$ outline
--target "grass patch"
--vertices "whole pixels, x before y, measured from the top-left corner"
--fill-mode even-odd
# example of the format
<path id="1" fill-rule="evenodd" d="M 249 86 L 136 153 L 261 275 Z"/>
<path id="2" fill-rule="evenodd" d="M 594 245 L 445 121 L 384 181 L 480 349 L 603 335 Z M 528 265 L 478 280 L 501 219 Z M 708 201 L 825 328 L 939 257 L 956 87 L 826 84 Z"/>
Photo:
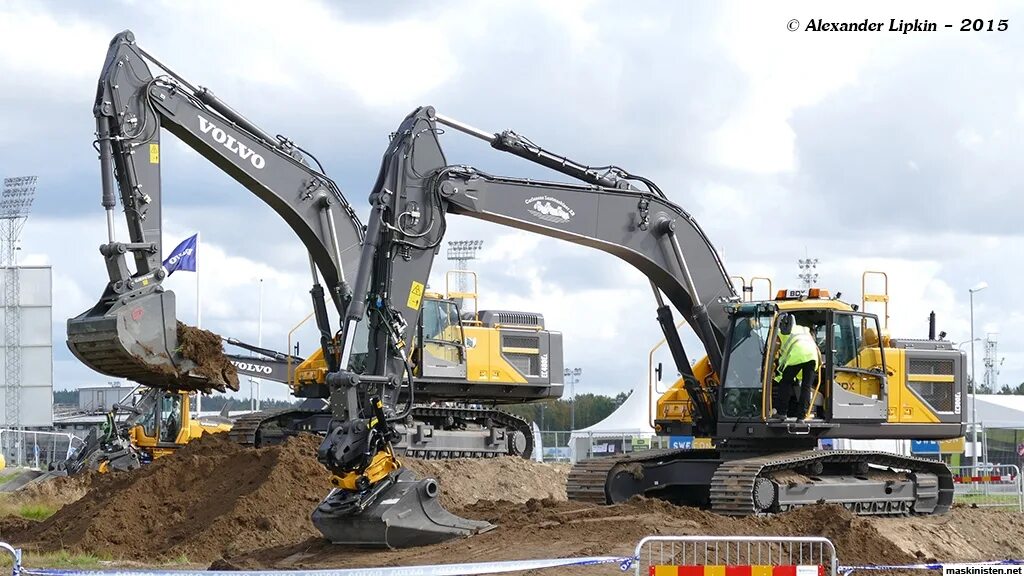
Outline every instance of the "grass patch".
<path id="1" fill-rule="evenodd" d="M 34 568 L 69 569 L 94 569 L 103 568 L 105 564 L 111 562 L 111 558 L 95 554 L 73 553 L 63 550 L 56 552 L 46 552 L 36 553 L 27 551 L 23 553 L 22 561 L 23 565 Z M 0 559 L 0 567 L 10 567 L 12 562 L 11 557 L 5 554 Z"/>
<path id="2" fill-rule="evenodd" d="M 0 517 L 19 517 L 37 521 L 44 520 L 50 517 L 62 506 L 50 497 L 44 497 L 28 499 L 15 494 L 0 494 Z"/>
<path id="3" fill-rule="evenodd" d="M 1014 494 L 956 494 L 953 502 L 968 505 L 974 504 L 981 506 L 1018 507 L 1018 496 Z"/>
<path id="4" fill-rule="evenodd" d="M 20 506 L 16 511 L 16 515 L 27 519 L 40 521 L 48 518 L 56 512 L 57 508 L 47 504 L 41 503 L 33 503 Z"/>
<path id="5" fill-rule="evenodd" d="M 8 470 L 0 473 L 0 484 L 2 484 L 13 478 L 21 473 L 19 470 Z"/>

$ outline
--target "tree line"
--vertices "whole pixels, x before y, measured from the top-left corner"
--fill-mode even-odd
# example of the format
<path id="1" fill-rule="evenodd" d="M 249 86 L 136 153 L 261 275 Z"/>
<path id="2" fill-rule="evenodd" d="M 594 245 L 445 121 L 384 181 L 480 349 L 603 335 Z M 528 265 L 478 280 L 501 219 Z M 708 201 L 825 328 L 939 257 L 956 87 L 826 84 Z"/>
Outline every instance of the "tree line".
<path id="1" fill-rule="evenodd" d="M 205 395 L 202 400 L 203 411 L 221 411 L 225 404 L 229 404 L 229 410 L 246 410 L 251 406 L 248 398 L 233 398 L 219 394 Z M 79 401 L 79 390 L 53 390 L 53 404 L 78 406 Z M 270 399 L 262 399 L 260 403 L 260 409 L 276 409 L 292 407 L 300 404 L 302 400 L 289 401 Z"/>
<path id="2" fill-rule="evenodd" d="M 1016 395 L 1024 395 L 1024 381 L 1016 386 L 1004 385 L 997 391 L 994 392 L 991 387 L 984 384 L 977 385 L 977 393 L 980 394 Z M 974 393 L 973 387 L 970 382 L 968 388 L 970 393 Z"/>
<path id="3" fill-rule="evenodd" d="M 530 421 L 534 421 L 542 431 L 567 431 L 572 429 L 572 399 L 555 399 L 535 403 L 505 406 L 500 408 Z M 616 408 L 622 404 L 632 391 L 619 393 L 615 397 L 593 394 L 578 394 L 576 399 L 575 414 L 575 426 L 577 430 L 596 424 L 612 413 Z"/>

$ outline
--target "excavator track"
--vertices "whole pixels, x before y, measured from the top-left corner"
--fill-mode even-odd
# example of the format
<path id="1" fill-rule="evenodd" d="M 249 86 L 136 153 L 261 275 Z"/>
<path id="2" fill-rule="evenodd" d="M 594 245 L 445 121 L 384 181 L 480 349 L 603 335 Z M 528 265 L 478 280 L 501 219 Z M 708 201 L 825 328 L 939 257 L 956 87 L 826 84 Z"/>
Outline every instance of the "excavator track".
<path id="1" fill-rule="evenodd" d="M 806 481 L 800 487 L 825 487 L 829 476 L 816 476 L 824 466 L 839 465 L 866 467 L 870 465 L 892 469 L 909 470 L 909 475 L 901 479 L 892 473 L 878 481 L 886 486 L 886 493 L 900 482 L 913 486 L 915 499 L 898 501 L 884 497 L 855 500 L 836 498 L 836 502 L 856 513 L 865 515 L 922 514 L 944 514 L 952 505 L 954 487 L 951 473 L 944 463 L 930 460 L 876 451 L 819 451 L 811 450 L 724 461 L 716 471 L 711 484 L 711 510 L 722 515 L 743 516 L 768 512 L 779 512 L 810 503 L 788 500 L 783 493 L 784 485 L 798 486 L 799 482 L 792 480 L 775 480 L 771 476 L 781 473 L 795 473 L 806 474 Z M 867 483 L 875 476 L 886 473 L 875 470 L 860 471 L 851 478 Z M 848 492 L 850 488 L 837 484 L 833 489 L 837 494 L 840 489 Z M 826 502 L 835 500 L 828 498 L 820 498 Z"/>
<path id="2" fill-rule="evenodd" d="M 671 449 L 647 451 L 618 458 L 596 458 L 579 461 L 570 471 L 567 483 L 567 494 L 570 500 L 605 505 L 622 501 L 633 495 L 646 493 L 657 496 L 657 489 L 667 488 L 674 482 L 692 485 L 697 472 L 684 483 L 681 472 L 688 467 L 696 469 L 698 464 L 715 468 L 703 488 L 708 491 L 711 511 L 724 515 L 739 516 L 781 512 L 804 505 L 825 502 L 837 503 L 860 515 L 944 514 L 952 505 L 954 485 L 950 471 L 942 462 L 873 451 L 824 451 L 812 450 L 778 453 L 754 457 L 721 460 L 719 451 L 712 450 Z M 656 473 L 661 484 L 654 486 Z"/>
<path id="3" fill-rule="evenodd" d="M 617 458 L 613 457 L 593 458 L 578 461 L 572 468 L 568 476 L 566 488 L 568 499 L 574 501 L 588 502 L 603 505 L 613 503 L 608 494 L 607 487 L 612 469 L 618 467 L 624 468 L 659 461 L 689 456 L 695 450 L 681 449 L 663 449 L 637 452 L 630 455 Z"/>
<path id="4" fill-rule="evenodd" d="M 504 437 L 488 438 L 494 449 L 487 450 L 480 447 L 452 447 L 442 444 L 411 447 L 399 445 L 395 447 L 397 454 L 424 459 L 471 458 L 485 458 L 512 455 L 530 459 L 535 443 L 535 439 L 530 425 L 527 421 L 512 414 L 500 410 L 471 408 L 415 406 L 410 414 L 414 428 L 417 423 L 426 423 L 437 429 L 461 423 L 471 422 L 481 426 L 481 434 L 488 428 L 504 429 Z M 287 436 L 297 432 L 324 433 L 327 429 L 319 430 L 317 426 L 307 424 L 297 431 L 291 426 L 282 427 L 270 434 L 266 425 L 284 420 L 306 420 L 320 415 L 325 423 L 330 420 L 330 412 L 289 408 L 249 413 L 236 419 L 228 435 L 231 440 L 241 445 L 253 447 L 282 442 Z"/>
<path id="5" fill-rule="evenodd" d="M 291 408 L 259 411 L 243 415 L 234 420 L 232 427 L 228 433 L 231 440 L 244 446 L 255 447 L 263 445 L 263 439 L 259 433 L 264 424 L 277 420 L 283 416 L 292 413 L 299 415 L 310 416 L 315 414 L 315 412 Z M 316 434 L 315 430 L 309 431 Z M 273 441 L 269 443 L 278 443 Z"/>
<path id="6" fill-rule="evenodd" d="M 519 456 L 527 459 L 532 456 L 535 439 L 530 423 L 519 417 L 502 410 L 483 408 L 414 406 L 410 416 L 415 422 L 427 422 L 438 427 L 457 422 L 472 422 L 484 429 L 493 428 L 505 429 L 505 451 L 495 450 L 463 449 L 426 446 L 406 447 L 404 452 L 407 456 L 424 459 L 473 458 L 485 458 L 503 456 Z M 497 448 L 500 438 L 491 438 Z"/>

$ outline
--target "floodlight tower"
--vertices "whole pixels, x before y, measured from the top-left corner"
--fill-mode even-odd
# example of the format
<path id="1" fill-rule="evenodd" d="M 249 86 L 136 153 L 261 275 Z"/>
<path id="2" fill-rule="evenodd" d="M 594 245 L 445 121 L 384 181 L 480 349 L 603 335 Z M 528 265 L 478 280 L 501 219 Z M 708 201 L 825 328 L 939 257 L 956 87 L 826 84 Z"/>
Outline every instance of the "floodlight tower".
<path id="1" fill-rule="evenodd" d="M 988 390 L 993 394 L 999 393 L 998 382 L 998 378 L 1003 360 L 998 359 L 998 333 L 988 333 L 984 342 L 984 347 L 985 385 Z"/>
<path id="2" fill-rule="evenodd" d="M 4 292 L 5 317 L 4 322 L 5 368 L 4 372 L 6 388 L 5 406 L 6 410 L 6 426 L 10 428 L 20 428 L 20 415 L 22 376 L 20 330 L 20 285 L 17 262 L 18 243 L 34 199 L 37 176 L 23 176 L 4 179 L 3 191 L 0 197 L 0 267 L 5 273 Z"/>
<path id="3" fill-rule="evenodd" d="M 468 261 L 476 259 L 478 252 L 482 246 L 484 240 L 457 240 L 448 242 L 447 259 L 455 263 L 455 269 L 461 271 L 468 271 Z M 465 273 L 458 276 L 458 289 L 460 293 L 465 293 L 467 289 Z"/>
<path id="4" fill-rule="evenodd" d="M 813 285 L 817 283 L 819 276 L 815 269 L 820 261 L 816 258 L 806 258 L 798 260 L 801 271 L 798 277 L 802 282 L 802 289 L 805 291 L 809 290 Z"/>

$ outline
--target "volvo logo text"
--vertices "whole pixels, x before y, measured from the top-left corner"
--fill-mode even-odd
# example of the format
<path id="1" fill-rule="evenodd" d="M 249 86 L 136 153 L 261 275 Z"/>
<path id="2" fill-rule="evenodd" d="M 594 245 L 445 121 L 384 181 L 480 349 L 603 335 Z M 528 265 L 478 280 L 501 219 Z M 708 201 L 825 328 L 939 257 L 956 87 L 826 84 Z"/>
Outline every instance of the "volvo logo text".
<path id="1" fill-rule="evenodd" d="M 231 360 L 231 363 L 239 370 L 246 372 L 251 372 L 271 375 L 273 371 L 271 366 L 269 366 L 243 362 L 239 361 Z"/>
<path id="2" fill-rule="evenodd" d="M 209 135 L 213 140 L 241 158 L 243 160 L 248 160 L 253 167 L 257 169 L 263 169 L 265 165 L 265 159 L 224 131 L 200 115 L 198 115 L 200 130 L 205 134 Z"/>

